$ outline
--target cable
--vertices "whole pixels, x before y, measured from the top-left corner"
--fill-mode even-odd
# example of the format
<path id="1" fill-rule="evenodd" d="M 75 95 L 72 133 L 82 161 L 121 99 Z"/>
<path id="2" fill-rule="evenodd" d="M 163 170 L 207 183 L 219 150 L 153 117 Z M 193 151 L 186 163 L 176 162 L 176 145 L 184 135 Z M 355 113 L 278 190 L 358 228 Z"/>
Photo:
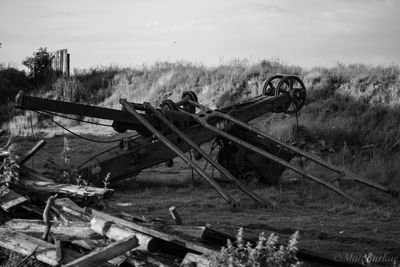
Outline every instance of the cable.
<path id="1" fill-rule="evenodd" d="M 95 122 L 93 122 L 81 119 L 69 117 L 68 116 L 60 115 L 60 114 L 47 111 L 42 111 L 43 113 L 64 118 L 77 121 L 83 122 L 96 125 L 103 126 L 112 127 L 112 125 L 106 124 Z"/>
<path id="2" fill-rule="evenodd" d="M 82 136 L 68 129 L 59 123 L 57 122 L 49 116 L 48 115 L 38 111 L 34 110 L 34 112 L 35 112 L 45 117 L 46 117 L 54 123 L 68 132 L 78 137 L 88 141 L 99 143 L 109 143 L 120 142 L 121 140 L 122 139 L 116 140 L 106 140 L 108 141 L 100 140 L 96 140 Z"/>
<path id="3" fill-rule="evenodd" d="M 120 147 L 120 145 L 116 145 L 118 146 L 115 146 L 100 152 L 97 154 L 91 157 L 79 166 L 76 168 L 79 169 L 83 166 L 97 157 L 108 152 L 112 150 Z M 138 144 L 140 144 L 134 141 L 134 140 L 140 137 L 140 135 L 138 134 L 130 137 L 135 139 L 131 140 L 132 141 L 133 141 Z"/>

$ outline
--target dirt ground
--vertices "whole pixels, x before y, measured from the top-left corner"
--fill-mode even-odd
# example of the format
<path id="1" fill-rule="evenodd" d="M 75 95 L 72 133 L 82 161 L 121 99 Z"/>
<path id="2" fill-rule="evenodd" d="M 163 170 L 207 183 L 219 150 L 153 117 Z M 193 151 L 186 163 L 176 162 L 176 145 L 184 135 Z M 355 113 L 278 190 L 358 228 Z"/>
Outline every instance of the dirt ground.
<path id="1" fill-rule="evenodd" d="M 256 236 L 263 231 L 267 233 L 276 232 L 283 241 L 296 230 L 300 231 L 299 247 L 321 253 L 333 258 L 356 262 L 371 252 L 380 261 L 385 257 L 395 257 L 400 263 L 400 214 L 399 201 L 379 192 L 361 187 L 350 186 L 346 189 L 359 199 L 361 203 L 351 203 L 319 185 L 305 181 L 294 184 L 286 184 L 274 187 L 265 187 L 255 183 L 248 184 L 257 194 L 275 202 L 275 207 L 260 208 L 250 199 L 238 190 L 227 184 L 222 186 L 242 205 L 238 210 L 232 210 L 211 187 L 203 183 L 199 185 L 193 184 L 191 170 L 182 162 L 176 159 L 174 167 L 170 168 L 160 165 L 141 173 L 137 179 L 142 180 L 156 178 L 183 180 L 187 184 L 172 187 L 137 184 L 132 179 L 117 185 L 115 194 L 106 204 L 106 211 L 115 214 L 122 212 L 151 219 L 158 218 L 172 224 L 168 209 L 171 205 L 177 208 L 185 224 L 192 225 L 200 225 L 211 224 L 213 228 L 235 234 L 239 227 L 243 227 L 246 235 Z M 45 164 L 50 158 L 62 164 L 60 156 L 64 143 L 64 136 L 55 136 L 46 140 L 48 144 L 27 165 L 42 171 L 46 171 Z M 95 153 L 113 145 L 87 142 L 69 134 L 68 139 L 73 150 L 70 164 L 77 165 Z M 18 138 L 13 141 L 18 144 L 17 153 L 23 153 L 33 146 L 34 140 L 27 138 Z M 96 139 L 106 139 L 106 137 L 92 137 Z M 200 179 L 195 174 L 195 180 Z"/>

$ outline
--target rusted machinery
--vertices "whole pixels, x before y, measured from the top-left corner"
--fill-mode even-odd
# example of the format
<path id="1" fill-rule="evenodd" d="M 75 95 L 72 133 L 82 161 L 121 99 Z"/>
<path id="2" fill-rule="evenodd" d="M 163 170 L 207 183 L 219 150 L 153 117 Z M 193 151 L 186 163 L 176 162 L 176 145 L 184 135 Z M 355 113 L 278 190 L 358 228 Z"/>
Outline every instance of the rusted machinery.
<path id="1" fill-rule="evenodd" d="M 289 169 L 334 191 L 350 200 L 356 201 L 340 188 L 338 181 L 345 180 L 359 182 L 395 196 L 399 193 L 372 181 L 365 179 L 322 160 L 311 154 L 296 147 L 281 141 L 253 127 L 247 122 L 269 112 L 296 113 L 302 108 L 306 100 L 306 89 L 301 79 L 296 76 L 275 75 L 264 83 L 262 94 L 246 101 L 217 110 L 213 110 L 199 103 L 196 94 L 191 91 L 183 92 L 181 101 L 176 103 L 169 99 L 164 100 L 158 109 L 148 103 L 139 104 L 120 99 L 122 109 L 118 110 L 32 97 L 21 94 L 17 96 L 16 107 L 54 114 L 69 114 L 85 117 L 91 117 L 114 121 L 111 126 L 119 133 L 134 130 L 140 134 L 134 138 L 122 138 L 119 145 L 103 152 L 83 163 L 79 170 L 95 184 L 101 184 L 105 176 L 110 173 L 109 179 L 111 183 L 136 175 L 142 170 L 164 162 L 171 166 L 173 157 L 179 156 L 203 178 L 233 207 L 236 203 L 214 178 L 207 174 L 202 167 L 184 152 L 193 151 L 196 159 L 203 158 L 223 175 L 229 181 L 258 203 L 262 205 L 269 205 L 268 201 L 247 189 L 240 179 L 248 170 L 256 172 L 262 182 L 275 185 L 284 169 Z M 320 178 L 308 173 L 289 162 L 295 156 L 301 156 L 332 171 L 334 175 L 330 180 Z M 216 160 L 203 150 L 200 145 L 215 138 L 220 149 Z"/>

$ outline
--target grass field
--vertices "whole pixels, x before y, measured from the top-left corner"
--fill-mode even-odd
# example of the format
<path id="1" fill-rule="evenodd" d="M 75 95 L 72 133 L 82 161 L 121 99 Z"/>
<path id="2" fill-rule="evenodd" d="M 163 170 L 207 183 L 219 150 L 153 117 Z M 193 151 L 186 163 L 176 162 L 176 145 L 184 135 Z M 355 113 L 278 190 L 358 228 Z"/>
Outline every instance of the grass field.
<path id="1" fill-rule="evenodd" d="M 399 146 L 400 122 L 400 68 L 396 66 L 337 65 L 331 68 L 304 69 L 272 61 L 263 61 L 252 65 L 245 61 L 235 61 L 230 64 L 211 68 L 187 63 L 161 63 L 134 69 L 109 68 L 79 71 L 72 81 L 56 81 L 59 92 L 69 91 L 71 82 L 75 86 L 77 101 L 119 109 L 119 99 L 124 98 L 136 102 L 148 101 L 156 105 L 166 98 L 179 100 L 183 91 L 192 90 L 197 93 L 200 102 L 212 108 L 219 108 L 259 94 L 262 86 L 262 81 L 276 73 L 296 74 L 302 77 L 307 89 L 307 102 L 299 114 L 299 129 L 294 115 L 268 114 L 253 121 L 253 125 L 285 141 L 301 141 L 307 143 L 305 149 L 365 177 L 393 188 L 400 188 Z M 117 192 L 105 207 L 108 212 L 115 213 L 121 211 L 151 218 L 157 217 L 170 222 L 168 211 L 169 206 L 176 206 L 186 224 L 200 225 L 209 224 L 226 231 L 235 232 L 242 226 L 249 235 L 257 235 L 260 231 L 277 232 L 284 238 L 300 229 L 300 246 L 338 257 L 345 257 L 346 253 L 400 256 L 400 229 L 398 225 L 400 213 L 399 201 L 377 191 L 353 184 L 346 185 L 344 189 L 358 198 L 360 203 L 350 203 L 331 191 L 289 172 L 284 173 L 284 178 L 297 178 L 299 182 L 295 184 L 284 184 L 273 187 L 263 187 L 256 183 L 249 185 L 255 192 L 274 202 L 275 206 L 264 209 L 258 208 L 252 201 L 229 185 L 223 185 L 241 205 L 240 210 L 232 211 L 212 188 L 203 183 L 192 185 L 191 171 L 181 160 L 175 160 L 174 168 L 169 169 L 161 165 L 145 171 L 134 179 L 117 186 Z M 15 141 L 18 145 L 18 153 L 28 150 L 33 144 L 32 131 L 36 138 L 45 137 L 48 143 L 30 164 L 41 171 L 48 171 L 50 158 L 60 166 L 66 168 L 60 157 L 64 143 L 64 136 L 68 136 L 72 148 L 70 164 L 75 165 L 108 146 L 87 142 L 69 135 L 51 123 L 30 112 L 19 112 L 2 126 L 16 136 Z M 111 128 L 80 124 L 65 119 L 54 118 L 60 123 L 81 134 L 88 134 L 97 139 L 116 138 Z M 139 184 L 133 181 L 156 180 L 160 179 L 184 181 L 184 185 L 172 187 Z M 324 177 L 326 172 L 306 162 L 305 169 Z M 51 98 L 62 99 L 56 90 L 37 94 Z M 195 180 L 200 181 L 196 174 Z"/>

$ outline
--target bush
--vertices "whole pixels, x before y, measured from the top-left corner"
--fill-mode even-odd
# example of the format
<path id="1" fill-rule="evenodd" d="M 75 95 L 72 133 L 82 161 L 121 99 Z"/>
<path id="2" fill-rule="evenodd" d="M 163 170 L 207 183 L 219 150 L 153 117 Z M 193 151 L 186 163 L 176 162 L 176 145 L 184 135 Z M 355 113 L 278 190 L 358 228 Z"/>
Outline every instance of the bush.
<path id="1" fill-rule="evenodd" d="M 13 102 L 15 97 L 20 90 L 31 91 L 33 87 L 29 80 L 24 71 L 21 71 L 11 67 L 0 67 L 0 93 L 1 97 L 0 100 L 0 104 L 4 104 L 6 103 Z"/>
<path id="2" fill-rule="evenodd" d="M 87 101 L 88 97 L 87 93 L 82 84 L 74 77 L 60 77 L 54 82 L 52 86 L 55 94 L 56 99 L 59 100 L 76 103 L 81 102 L 83 102 Z"/>
<path id="3" fill-rule="evenodd" d="M 243 236 L 243 228 L 239 228 L 235 247 L 229 239 L 227 243 L 227 246 L 222 248 L 220 255 L 210 258 L 210 266 L 215 267 L 229 267 L 251 267 L 255 266 L 266 267 L 279 267 L 284 266 L 291 267 L 300 266 L 301 264 L 297 259 L 296 254 L 298 250 L 297 246 L 298 232 L 294 233 L 286 246 L 282 245 L 278 246 L 278 238 L 273 232 L 267 239 L 263 231 L 260 235 L 256 246 L 252 247 L 250 243 L 245 243 Z"/>

